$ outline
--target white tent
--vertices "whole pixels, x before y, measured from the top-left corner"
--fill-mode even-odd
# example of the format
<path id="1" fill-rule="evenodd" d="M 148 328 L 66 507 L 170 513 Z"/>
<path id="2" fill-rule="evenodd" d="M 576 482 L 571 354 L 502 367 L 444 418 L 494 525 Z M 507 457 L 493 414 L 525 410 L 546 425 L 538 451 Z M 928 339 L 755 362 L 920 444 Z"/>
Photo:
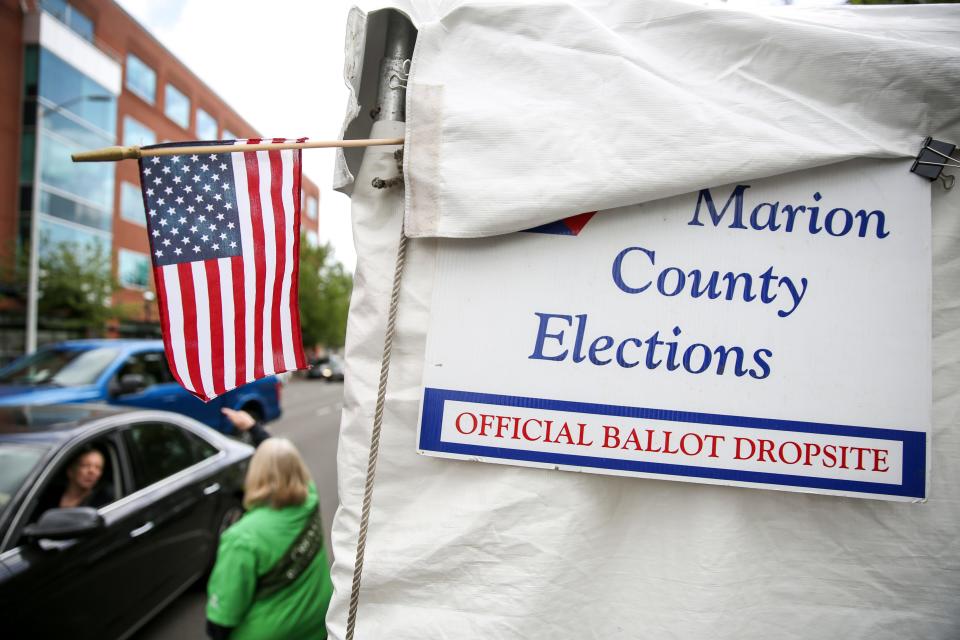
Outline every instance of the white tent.
<path id="1" fill-rule="evenodd" d="M 927 503 L 912 504 L 557 472 L 429 458 L 416 453 L 421 384 L 434 285 L 437 238 L 478 238 L 527 229 L 584 211 L 604 210 L 696 191 L 703 187 L 763 178 L 862 158 L 885 159 L 908 170 L 926 135 L 960 144 L 960 7 L 947 5 L 767 9 L 748 12 L 661 0 L 647 3 L 576 2 L 398 4 L 419 29 L 408 85 L 407 123 L 369 122 L 385 25 L 384 14 L 353 12 L 348 28 L 346 77 L 355 94 L 345 126 L 347 137 L 405 135 L 405 192 L 368 188 L 372 177 L 396 174 L 392 147 L 341 156 L 337 183 L 354 198 L 353 222 L 358 261 L 348 329 L 346 396 L 338 459 L 341 503 L 333 528 L 335 594 L 327 623 L 334 638 L 344 637 L 387 311 L 401 224 L 411 238 L 403 280 L 357 620 L 357 638 L 464 638 L 960 638 L 960 464 L 960 304 L 960 192 L 932 183 L 933 325 L 932 466 Z"/>

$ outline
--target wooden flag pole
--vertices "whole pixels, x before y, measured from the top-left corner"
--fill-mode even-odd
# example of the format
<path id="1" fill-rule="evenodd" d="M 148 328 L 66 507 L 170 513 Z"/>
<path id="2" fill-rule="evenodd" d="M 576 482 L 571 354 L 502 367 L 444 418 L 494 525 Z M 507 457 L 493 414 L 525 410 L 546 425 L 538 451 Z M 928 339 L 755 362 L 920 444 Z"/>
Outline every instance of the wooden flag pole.
<path id="1" fill-rule="evenodd" d="M 115 146 L 89 151 L 76 153 L 71 155 L 73 162 L 109 162 L 146 157 L 190 154 L 207 154 L 273 150 L 325 148 L 342 147 L 346 148 L 391 145 L 403 145 L 404 138 L 390 138 L 388 139 L 365 139 L 295 142 L 222 145 L 206 145 L 159 147 L 145 149 L 137 146 Z"/>

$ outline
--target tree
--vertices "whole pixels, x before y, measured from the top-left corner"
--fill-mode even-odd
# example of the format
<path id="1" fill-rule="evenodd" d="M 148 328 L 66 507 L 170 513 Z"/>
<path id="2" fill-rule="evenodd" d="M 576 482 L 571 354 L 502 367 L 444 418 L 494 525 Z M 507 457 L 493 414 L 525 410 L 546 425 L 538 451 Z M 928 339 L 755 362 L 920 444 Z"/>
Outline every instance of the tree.
<path id="1" fill-rule="evenodd" d="M 309 347 L 320 344 L 330 348 L 338 348 L 343 346 L 345 338 L 347 316 L 353 283 L 352 275 L 344 269 L 342 264 L 334 259 L 332 247 L 328 244 L 314 246 L 301 237 L 300 248 L 300 265 L 299 300 L 301 315 L 301 329 L 304 346 Z"/>
<path id="2" fill-rule="evenodd" d="M 124 315 L 124 309 L 113 307 L 111 303 L 112 296 L 120 287 L 112 273 L 109 254 L 100 244 L 92 244 L 79 247 L 68 243 L 61 243 L 42 251 L 40 258 L 40 293 L 38 308 L 40 317 L 46 320 L 54 319 L 84 327 L 93 335 L 102 335 L 108 320 Z"/>
<path id="3" fill-rule="evenodd" d="M 82 329 L 92 336 L 102 335 L 108 320 L 125 315 L 126 309 L 116 307 L 111 304 L 112 295 L 120 288 L 112 273 L 108 248 L 96 243 L 82 245 L 65 242 L 54 244 L 42 237 L 39 264 L 39 287 L 38 310 L 41 326 L 55 324 L 61 327 Z M 7 296 L 26 305 L 29 264 L 29 256 L 24 251 L 12 269 L 12 273 L 4 274 L 4 279 L 13 286 L 7 288 Z"/>

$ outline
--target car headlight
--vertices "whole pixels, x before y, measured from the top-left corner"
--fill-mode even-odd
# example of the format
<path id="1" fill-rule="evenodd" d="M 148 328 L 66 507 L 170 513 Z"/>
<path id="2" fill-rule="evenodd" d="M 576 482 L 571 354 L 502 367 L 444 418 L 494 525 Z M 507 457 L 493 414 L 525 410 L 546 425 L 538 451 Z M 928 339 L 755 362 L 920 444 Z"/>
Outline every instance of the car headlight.
<path id="1" fill-rule="evenodd" d="M 323 376 L 327 377 L 332 376 L 332 369 L 328 368 L 324 368 L 321 372 Z"/>

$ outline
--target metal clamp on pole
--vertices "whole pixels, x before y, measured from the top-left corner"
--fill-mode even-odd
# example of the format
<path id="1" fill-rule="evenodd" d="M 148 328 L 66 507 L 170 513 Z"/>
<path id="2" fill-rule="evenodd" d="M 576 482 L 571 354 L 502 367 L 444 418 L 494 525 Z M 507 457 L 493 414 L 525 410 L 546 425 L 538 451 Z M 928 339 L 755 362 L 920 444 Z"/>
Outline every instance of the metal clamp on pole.
<path id="1" fill-rule="evenodd" d="M 956 145 L 943 141 L 935 140 L 928 136 L 924 141 L 920 152 L 911 167 L 911 171 L 931 181 L 940 179 L 945 189 L 951 189 L 955 180 L 954 176 L 941 174 L 944 167 L 960 167 L 960 159 L 953 156 Z"/>

